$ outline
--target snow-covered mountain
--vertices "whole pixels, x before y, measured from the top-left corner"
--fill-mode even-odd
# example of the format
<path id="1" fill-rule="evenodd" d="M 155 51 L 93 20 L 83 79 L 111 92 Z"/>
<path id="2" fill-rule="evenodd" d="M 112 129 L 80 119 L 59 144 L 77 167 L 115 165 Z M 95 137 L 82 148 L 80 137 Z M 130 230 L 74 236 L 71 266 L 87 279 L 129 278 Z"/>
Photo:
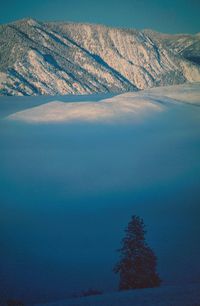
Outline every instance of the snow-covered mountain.
<path id="1" fill-rule="evenodd" d="M 175 35 L 163 34 L 151 31 L 152 30 L 145 30 L 144 33 L 155 39 L 161 40 L 164 44 L 165 48 L 167 48 L 177 53 L 182 56 L 186 59 L 196 64 L 200 64 L 200 33 L 195 34 L 197 35 L 181 34 Z"/>
<path id="2" fill-rule="evenodd" d="M 180 36 L 164 35 L 147 30 L 141 31 L 106 27 L 101 25 L 66 23 L 51 22 L 45 23 L 30 19 L 26 19 L 0 26 L 0 95 L 26 95 L 83 94 L 99 92 L 114 92 L 133 91 L 158 86 L 200 81 L 200 70 L 198 53 L 200 42 L 200 34 Z"/>

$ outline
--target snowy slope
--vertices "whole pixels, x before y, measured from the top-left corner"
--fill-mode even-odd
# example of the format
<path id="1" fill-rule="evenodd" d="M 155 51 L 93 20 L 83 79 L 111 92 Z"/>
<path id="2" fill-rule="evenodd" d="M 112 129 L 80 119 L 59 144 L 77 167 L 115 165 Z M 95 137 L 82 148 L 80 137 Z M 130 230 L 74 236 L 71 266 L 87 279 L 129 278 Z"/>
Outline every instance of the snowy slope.
<path id="1" fill-rule="evenodd" d="M 96 297 L 69 300 L 54 305 L 117 306 L 196 306 L 200 305 L 199 297 L 200 285 L 179 285 L 199 281 L 200 269 L 199 263 L 200 251 L 199 238 L 200 234 L 199 217 L 200 191 L 199 187 L 200 167 L 199 159 L 200 153 L 200 84 L 195 83 L 155 88 L 113 96 L 95 95 L 91 97 L 82 95 L 78 96 L 0 97 L 0 159 L 1 163 L 0 180 L 0 188 L 1 200 L 0 211 L 4 251 L 1 255 L 0 267 L 1 289 L 4 300 L 11 298 L 38 303 L 42 301 L 57 301 L 92 287 L 106 292 L 115 290 L 118 285 L 118 279 L 111 270 L 118 257 L 116 250 L 120 244 L 124 229 L 132 213 L 143 217 L 148 231 L 148 239 L 158 258 L 158 271 L 165 284 L 176 284 L 181 286 L 168 287 L 164 285 L 160 288 L 120 293 L 115 292 Z"/>
<path id="2" fill-rule="evenodd" d="M 187 81 L 200 81 L 200 69 L 199 65 L 187 59 L 174 47 L 168 47 L 163 39 L 148 32 L 105 27 L 100 25 L 64 23 L 43 23 L 31 19 L 27 19 L 0 26 L 0 95 L 29 95 L 82 94 L 100 92 L 113 92 L 132 91 L 157 86 L 183 83 Z M 199 42 L 200 38 L 191 36 L 190 40 Z M 176 43 L 176 37 L 172 40 Z"/>
<path id="3" fill-rule="evenodd" d="M 124 292 L 119 292 L 90 297 L 87 297 L 72 299 L 45 304 L 38 304 L 34 306 L 170 306 L 196 306 L 200 305 L 200 284 L 192 284 L 194 285 L 174 286 L 163 286 L 159 288 L 137 290 Z"/>
<path id="4" fill-rule="evenodd" d="M 193 83 L 195 84 L 186 85 L 172 86 L 155 88 L 134 93 L 134 92 L 126 93 L 96 102 L 91 101 L 77 102 L 70 102 L 66 103 L 58 100 L 47 103 L 17 112 L 7 117 L 10 120 L 18 120 L 31 123 L 65 122 L 72 121 L 86 121 L 111 122 L 127 120 L 135 122 L 139 120 L 144 120 L 145 117 L 158 112 L 165 111 L 169 105 L 169 103 L 175 105 L 181 103 L 190 103 L 198 105 L 200 102 L 200 83 Z"/>
<path id="5" fill-rule="evenodd" d="M 58 101 L 54 101 L 43 105 L 19 112 L 9 116 L 8 118 L 14 120 L 19 120 L 29 122 L 52 122 L 71 121 L 75 120 L 84 121 L 105 121 L 109 122 L 115 120 L 126 118 L 132 119 L 134 118 L 135 120 L 140 119 L 146 115 L 148 115 L 152 112 L 161 111 L 162 109 L 161 105 L 154 103 L 147 98 L 138 97 L 131 93 L 127 93 L 109 99 L 103 100 L 99 102 L 83 102 L 67 103 Z"/>
<path id="6" fill-rule="evenodd" d="M 200 64 L 200 33 L 194 34 L 195 35 L 183 34 L 171 35 L 167 34 L 163 34 L 149 30 L 144 30 L 144 33 L 148 35 L 153 39 L 156 40 L 161 41 L 164 43 L 165 47 L 173 51 L 174 51 L 182 56 L 186 59 L 194 63 L 199 64 Z"/>

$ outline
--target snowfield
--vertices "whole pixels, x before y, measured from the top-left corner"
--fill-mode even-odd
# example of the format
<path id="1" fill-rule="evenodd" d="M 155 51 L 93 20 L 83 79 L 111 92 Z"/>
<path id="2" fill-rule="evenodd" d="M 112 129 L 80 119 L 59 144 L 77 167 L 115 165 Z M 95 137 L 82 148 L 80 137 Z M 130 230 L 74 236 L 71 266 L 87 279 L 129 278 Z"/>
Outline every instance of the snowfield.
<path id="1" fill-rule="evenodd" d="M 129 94 L 124 94 L 108 99 L 103 100 L 98 102 L 87 102 L 67 103 L 58 101 L 54 101 L 37 107 L 10 115 L 8 118 L 14 120 L 19 120 L 32 123 L 35 122 L 35 123 L 71 121 L 75 120 L 80 121 L 100 121 L 106 122 L 113 121 L 121 119 L 126 119 L 136 120 L 157 111 L 161 111 L 162 109 L 161 105 L 154 103 L 147 98 L 144 98 L 138 95 L 135 95 L 131 93 L 127 93 Z"/>
<path id="2" fill-rule="evenodd" d="M 28 304 L 43 305 L 44 301 L 50 306 L 200 306 L 200 246 L 199 242 L 200 230 L 200 83 L 189 84 L 148 89 L 143 91 L 123 93 L 115 96 L 111 95 L 14 97 L 0 97 L 0 242 L 3 247 L 0 256 L 0 304 L 4 306 L 6 299 L 19 299 Z M 159 288 L 116 293 L 118 286 L 118 276 L 113 273 L 113 267 L 118 260 L 117 250 L 124 235 L 124 230 L 133 214 L 142 217 L 147 228 L 147 242 L 158 257 L 158 272 L 164 284 Z M 66 299 L 70 296 L 77 295 L 91 288 L 106 292 L 102 295 L 82 298 Z"/>
<path id="3" fill-rule="evenodd" d="M 87 121 L 110 122 L 122 119 L 136 121 L 152 114 L 153 113 L 166 110 L 169 103 L 177 104 L 178 102 L 187 103 L 200 104 L 199 99 L 199 83 L 193 83 L 195 84 L 164 87 L 147 90 L 134 93 L 127 93 L 115 96 L 111 98 L 102 100 L 97 102 L 92 101 L 86 102 L 67 103 L 59 101 L 52 101 L 43 105 L 42 105 L 15 113 L 9 116 L 8 119 L 33 123 L 64 122 L 76 120 L 81 121 Z"/>
<path id="4" fill-rule="evenodd" d="M 123 292 L 119 292 L 87 297 L 79 298 L 75 298 L 67 300 L 44 304 L 37 304 L 34 306 L 200 306 L 200 284 L 191 284 L 193 285 L 181 286 L 162 286 L 159 288 L 135 290 Z"/>
<path id="5" fill-rule="evenodd" d="M 199 105 L 200 103 L 200 96 L 199 89 L 200 83 L 190 83 L 182 85 L 177 85 L 161 87 L 153 88 L 149 90 L 148 89 L 141 92 L 139 93 L 143 95 L 145 94 L 150 97 L 151 96 L 155 99 L 159 97 L 159 95 L 162 99 L 165 97 L 173 99 L 177 101 L 178 103 L 178 101 L 186 103 L 190 103 Z"/>

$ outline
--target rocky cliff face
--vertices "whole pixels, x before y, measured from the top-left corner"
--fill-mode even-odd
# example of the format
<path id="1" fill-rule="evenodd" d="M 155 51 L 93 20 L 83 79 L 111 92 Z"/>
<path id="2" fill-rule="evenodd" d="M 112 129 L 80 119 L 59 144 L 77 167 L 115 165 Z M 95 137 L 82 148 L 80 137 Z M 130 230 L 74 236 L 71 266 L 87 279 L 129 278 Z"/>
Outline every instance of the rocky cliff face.
<path id="1" fill-rule="evenodd" d="M 163 85 L 178 84 L 186 82 L 200 81 L 200 67 L 196 55 L 200 40 L 200 35 L 187 35 L 187 41 L 178 36 L 164 35 L 150 31 L 141 31 L 112 28 L 99 25 L 64 23 L 43 23 L 31 19 L 27 19 L 0 26 L 0 95 L 27 95 L 82 94 L 100 92 L 117 92 L 130 91 Z M 187 50 L 183 53 L 183 47 Z"/>

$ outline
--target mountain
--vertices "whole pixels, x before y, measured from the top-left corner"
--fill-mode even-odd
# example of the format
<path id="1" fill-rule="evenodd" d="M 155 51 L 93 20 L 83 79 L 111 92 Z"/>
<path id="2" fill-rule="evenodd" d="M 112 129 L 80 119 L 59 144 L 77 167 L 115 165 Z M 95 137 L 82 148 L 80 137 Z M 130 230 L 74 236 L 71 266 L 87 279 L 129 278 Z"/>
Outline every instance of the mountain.
<path id="1" fill-rule="evenodd" d="M 101 25 L 81 24 L 77 23 L 41 22 L 31 19 L 25 19 L 4 25 L 0 25 L 0 95 L 29 95 L 82 94 L 101 92 L 116 92 L 133 91 L 158 86 L 200 81 L 199 49 L 200 35 L 166 35 L 147 30 L 142 31 L 107 27 Z"/>
<path id="2" fill-rule="evenodd" d="M 151 38 L 155 40 L 156 38 L 160 41 L 161 39 L 162 43 L 163 41 L 164 47 L 169 49 L 173 52 L 177 53 L 186 59 L 196 64 L 200 65 L 200 33 L 194 34 L 196 35 L 183 34 L 173 35 L 157 33 L 150 30 L 147 30 L 143 32 L 146 33 L 144 34 L 150 35 Z"/>

